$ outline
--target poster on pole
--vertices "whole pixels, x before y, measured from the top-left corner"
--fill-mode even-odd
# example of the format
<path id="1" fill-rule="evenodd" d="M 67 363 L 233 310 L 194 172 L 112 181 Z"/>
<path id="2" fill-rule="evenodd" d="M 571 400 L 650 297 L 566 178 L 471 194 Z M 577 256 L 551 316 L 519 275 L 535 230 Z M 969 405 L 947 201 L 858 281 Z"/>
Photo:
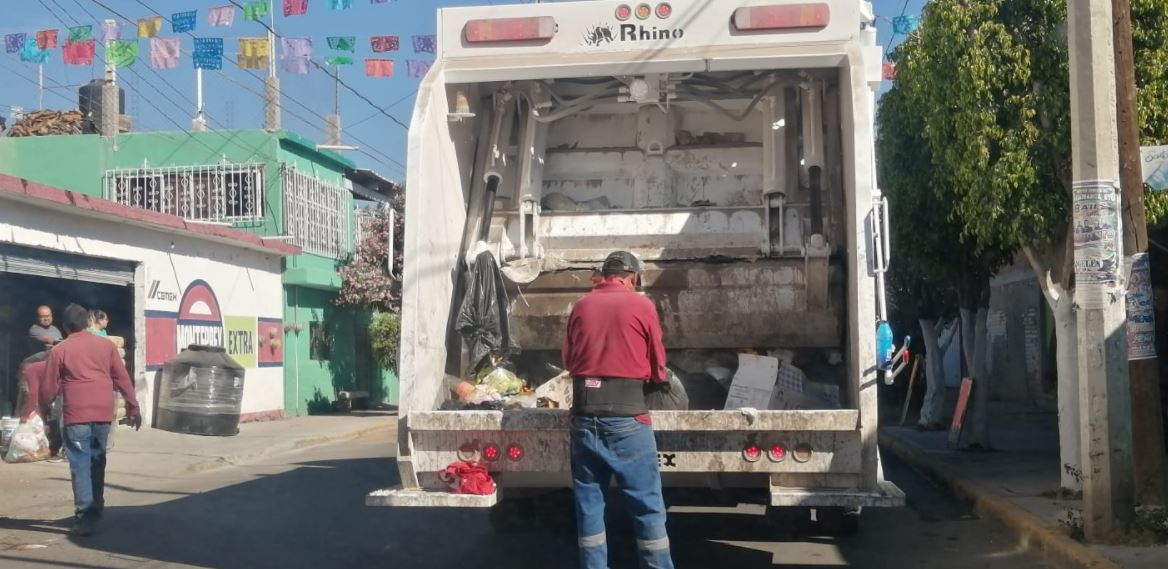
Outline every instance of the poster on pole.
<path id="1" fill-rule="evenodd" d="M 1141 148 L 1141 164 L 1144 183 L 1150 186 L 1153 190 L 1162 191 L 1168 189 L 1168 146 L 1146 146 Z"/>
<path id="2" fill-rule="evenodd" d="M 1125 263 L 1128 274 L 1126 299 L 1127 319 L 1128 359 L 1133 360 L 1153 359 L 1157 357 L 1155 345 L 1155 326 L 1153 293 L 1150 270 L 1150 262 L 1148 253 L 1142 252 L 1127 258 Z"/>
<path id="3" fill-rule="evenodd" d="M 1075 300 L 1082 309 L 1106 308 L 1112 294 L 1118 292 L 1121 262 L 1119 253 L 1122 249 L 1117 185 L 1112 180 L 1086 180 L 1073 183 L 1074 270 L 1076 286 Z"/>

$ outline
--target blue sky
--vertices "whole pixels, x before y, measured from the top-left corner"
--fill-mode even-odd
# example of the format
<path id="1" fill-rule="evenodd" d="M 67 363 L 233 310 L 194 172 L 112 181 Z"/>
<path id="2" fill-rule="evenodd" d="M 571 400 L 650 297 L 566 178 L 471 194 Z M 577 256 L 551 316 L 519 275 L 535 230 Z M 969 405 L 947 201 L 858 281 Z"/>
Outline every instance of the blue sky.
<path id="1" fill-rule="evenodd" d="M 351 10 L 329 11 L 330 0 L 309 0 L 308 16 L 283 18 L 280 0 L 276 0 L 276 31 L 288 37 L 311 37 L 314 41 L 314 57 L 332 54 L 325 40 L 327 36 L 358 36 L 355 66 L 342 68 L 342 81 L 407 125 L 418 80 L 407 77 L 405 59 L 431 59 L 430 54 L 413 54 L 408 36 L 435 33 L 435 9 L 444 6 L 486 5 L 505 1 L 483 0 L 392 0 L 384 4 L 371 4 L 369 0 L 354 0 Z M 133 37 L 132 27 L 100 3 L 130 19 L 198 9 L 196 37 L 225 37 L 225 53 L 233 58 L 237 48 L 236 37 L 264 35 L 266 29 L 254 22 L 245 21 L 237 8 L 234 27 L 208 27 L 205 13 L 209 8 L 230 3 L 226 0 L 4 0 L 7 5 L 0 19 L 0 35 L 58 28 L 63 41 L 70 26 L 93 24 L 97 35 L 100 19 L 113 18 L 122 21 L 123 37 Z M 187 130 L 194 113 L 195 74 L 190 61 L 191 36 L 173 33 L 164 22 L 161 37 L 183 37 L 183 56 L 176 69 L 152 70 L 144 58 L 118 76 L 126 94 L 127 113 L 135 118 L 135 130 Z M 406 130 L 353 93 L 343 88 L 340 102 L 347 143 L 361 147 L 362 152 L 350 154 L 358 163 L 397 180 L 404 177 Z M 205 104 L 212 128 L 254 128 L 262 124 L 262 73 L 241 71 L 227 60 L 222 72 L 206 72 L 204 82 Z M 316 140 L 324 140 L 324 116 L 333 112 L 335 81 L 315 68 L 307 76 L 281 74 L 281 88 L 285 96 L 283 126 Z M 44 67 L 46 109 L 76 108 L 76 87 L 102 75 L 101 49 L 93 66 L 63 66 L 59 48 Z M 0 82 L 0 114 L 9 115 L 12 105 L 34 110 L 38 107 L 37 65 L 21 62 L 17 54 L 0 53 L 0 73 L 10 79 Z M 365 78 L 362 59 L 373 56 L 367 37 L 372 35 L 401 35 L 402 50 L 392 56 L 398 65 L 393 78 Z M 902 13 L 917 14 L 924 2 L 919 0 L 874 0 L 877 14 L 889 19 Z M 879 20 L 879 41 L 886 46 L 893 30 L 889 20 Z M 147 44 L 142 42 L 142 55 L 146 55 Z"/>

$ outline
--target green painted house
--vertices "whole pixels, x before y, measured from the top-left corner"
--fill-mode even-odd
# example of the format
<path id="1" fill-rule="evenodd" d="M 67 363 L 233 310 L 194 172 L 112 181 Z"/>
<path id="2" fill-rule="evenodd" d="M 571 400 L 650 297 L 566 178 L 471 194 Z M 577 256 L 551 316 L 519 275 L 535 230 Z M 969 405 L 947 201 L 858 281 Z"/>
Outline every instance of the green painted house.
<path id="1" fill-rule="evenodd" d="M 127 205 L 180 216 L 190 221 L 226 225 L 300 246 L 304 253 L 285 258 L 282 274 L 284 305 L 284 415 L 294 416 L 327 411 L 346 393 L 367 392 L 372 402 L 397 405 L 397 376 L 377 366 L 368 347 L 367 326 L 370 316 L 367 310 L 338 307 L 334 302 L 341 285 L 339 266 L 354 252 L 358 204 L 365 200 L 386 201 L 395 186 L 334 152 L 318 149 L 314 143 L 289 131 L 229 130 L 204 132 L 157 132 L 121 134 L 111 139 L 95 135 L 76 135 L 0 138 L 0 173 L 6 174 Z"/>

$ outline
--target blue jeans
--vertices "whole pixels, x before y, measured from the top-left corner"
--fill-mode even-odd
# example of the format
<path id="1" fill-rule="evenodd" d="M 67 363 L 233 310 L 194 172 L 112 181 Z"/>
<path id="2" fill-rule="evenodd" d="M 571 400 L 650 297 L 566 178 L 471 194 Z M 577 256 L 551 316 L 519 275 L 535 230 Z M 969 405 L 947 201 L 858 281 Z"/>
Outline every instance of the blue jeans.
<path id="1" fill-rule="evenodd" d="M 64 447 L 70 466 L 76 516 L 80 520 L 84 518 L 100 518 L 104 505 L 104 486 L 107 443 L 111 425 L 107 423 L 83 423 L 64 426 L 63 437 Z"/>
<path id="2" fill-rule="evenodd" d="M 652 428 L 629 417 L 574 417 L 571 428 L 571 460 L 576 509 L 581 569 L 608 569 L 608 552 L 605 525 L 605 492 L 614 476 L 632 517 L 641 569 L 673 569 L 666 529 L 666 511 L 663 500 L 656 444 Z"/>

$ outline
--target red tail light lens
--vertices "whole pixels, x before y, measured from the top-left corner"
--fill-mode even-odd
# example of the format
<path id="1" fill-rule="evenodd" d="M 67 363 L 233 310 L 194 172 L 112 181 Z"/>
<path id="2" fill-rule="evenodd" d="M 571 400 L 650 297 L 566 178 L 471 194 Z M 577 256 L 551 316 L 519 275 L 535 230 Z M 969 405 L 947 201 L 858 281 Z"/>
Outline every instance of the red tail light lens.
<path id="1" fill-rule="evenodd" d="M 768 458 L 774 462 L 780 462 L 786 458 L 787 450 L 782 444 L 778 444 L 771 447 L 768 452 Z"/>
<path id="2" fill-rule="evenodd" d="M 665 19 L 669 17 L 672 13 L 672 6 L 668 3 L 661 3 L 656 6 L 655 12 L 658 18 Z"/>
<path id="3" fill-rule="evenodd" d="M 524 456 L 524 449 L 518 444 L 510 444 L 507 449 L 507 457 L 512 461 L 517 461 L 521 460 Z"/>
<path id="4" fill-rule="evenodd" d="M 733 16 L 733 23 L 738 30 L 743 31 L 792 30 L 803 29 L 817 29 L 826 27 L 830 20 L 830 9 L 827 3 L 806 3 L 802 4 L 773 5 L 737 8 Z"/>
<path id="5" fill-rule="evenodd" d="M 626 21 L 631 17 L 632 13 L 632 9 L 627 5 L 620 5 L 616 10 L 615 15 L 616 19 L 620 21 Z"/>
<path id="6" fill-rule="evenodd" d="M 762 458 L 762 450 L 757 445 L 749 445 L 743 449 L 743 458 L 749 462 L 756 462 Z"/>
<path id="7" fill-rule="evenodd" d="M 554 37 L 558 29 L 555 19 L 549 16 L 543 17 L 532 17 L 470 20 L 465 24 L 464 33 L 466 41 L 471 44 L 488 43 L 549 41 Z"/>
<path id="8" fill-rule="evenodd" d="M 498 459 L 500 455 L 500 449 L 498 445 L 492 444 L 487 444 L 483 449 L 483 457 L 485 461 L 494 461 Z"/>

